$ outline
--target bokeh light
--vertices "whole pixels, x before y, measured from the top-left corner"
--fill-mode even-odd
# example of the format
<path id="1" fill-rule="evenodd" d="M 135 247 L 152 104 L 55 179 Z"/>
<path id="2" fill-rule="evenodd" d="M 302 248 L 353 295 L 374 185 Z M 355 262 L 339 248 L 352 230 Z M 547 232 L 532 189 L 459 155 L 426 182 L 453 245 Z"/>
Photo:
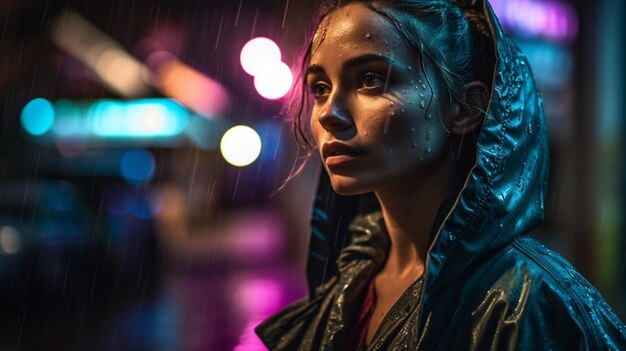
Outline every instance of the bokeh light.
<path id="1" fill-rule="evenodd" d="M 229 164 L 239 167 L 243 167 L 249 165 L 257 159 L 261 150 L 261 140 L 257 132 L 253 129 L 247 126 L 239 125 L 227 130 L 221 139 L 220 148 L 222 155 Z"/>
<path id="2" fill-rule="evenodd" d="M 172 97 L 181 103 L 203 116 L 208 117 L 216 117 L 227 111 L 230 103 L 230 95 L 227 89 L 217 81 L 207 76 L 178 60 L 170 53 L 163 51 L 158 51 L 150 56 L 147 60 L 151 66 L 156 67 L 153 81 L 160 90 L 166 95 Z"/>
<path id="3" fill-rule="evenodd" d="M 491 0 L 490 3 L 499 19 L 504 26 L 511 29 L 518 35 L 524 37 L 543 37 L 553 41 L 570 41 L 576 38 L 578 33 L 578 16 L 574 8 L 567 2 L 553 0 L 549 1 L 521 0 Z"/>
<path id="4" fill-rule="evenodd" d="M 263 37 L 258 37 L 252 39 L 245 44 L 242 49 L 240 55 L 240 62 L 244 70 L 250 75 L 255 76 L 263 71 L 265 67 L 270 66 L 277 62 L 280 62 L 281 58 L 281 53 L 277 44 L 270 39 Z"/>
<path id="5" fill-rule="evenodd" d="M 51 129 L 54 123 L 55 117 L 55 111 L 53 105 L 48 100 L 41 98 L 36 98 L 25 105 L 21 113 L 21 123 L 24 129 L 30 134 L 36 136 L 43 135 Z"/>
<path id="6" fill-rule="evenodd" d="M 96 136 L 118 138 L 147 137 L 164 137 L 175 136 L 184 132 L 188 122 L 188 113 L 185 108 L 173 100 L 165 99 L 142 99 L 128 102 L 112 100 L 101 100 L 90 106 L 89 113 L 87 120 L 91 121 L 93 132 Z"/>
<path id="7" fill-rule="evenodd" d="M 154 173 L 155 167 L 155 160 L 153 156 L 149 151 L 142 149 L 133 149 L 124 153 L 120 161 L 120 171 L 125 180 L 131 184 L 138 185 L 146 182 L 150 180 Z"/>
<path id="8" fill-rule="evenodd" d="M 0 229 L 0 254 L 9 254 L 7 255 L 16 254 L 20 250 L 21 244 L 21 239 L 19 234 L 17 230 L 10 226 L 2 226 Z"/>
<path id="9" fill-rule="evenodd" d="M 255 76 L 254 81 L 254 85 L 258 93 L 266 99 L 278 99 L 286 95 L 289 91 L 291 87 L 293 79 L 292 73 L 290 67 L 283 62 L 277 61 L 272 64 Z"/>

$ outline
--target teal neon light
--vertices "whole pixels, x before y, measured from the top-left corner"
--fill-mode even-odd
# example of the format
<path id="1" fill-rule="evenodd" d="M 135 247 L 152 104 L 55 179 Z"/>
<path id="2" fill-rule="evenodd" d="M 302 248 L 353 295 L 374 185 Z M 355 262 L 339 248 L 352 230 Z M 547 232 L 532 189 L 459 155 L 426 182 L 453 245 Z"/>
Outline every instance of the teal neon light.
<path id="1" fill-rule="evenodd" d="M 118 138 L 137 137 L 167 137 L 177 135 L 185 131 L 190 113 L 182 106 L 173 100 L 161 99 L 145 99 L 131 102 L 122 102 L 110 100 L 99 101 L 92 105 L 87 116 L 93 134 L 97 136 Z"/>
<path id="2" fill-rule="evenodd" d="M 60 139 L 146 139 L 175 137 L 184 133 L 188 126 L 191 116 L 191 112 L 174 100 L 157 98 L 125 101 L 121 100 L 99 100 L 91 102 L 77 102 L 66 100 L 60 100 L 53 104 L 47 100 L 39 98 L 31 101 L 24 107 L 21 118 L 24 129 L 33 136 L 42 136 L 49 132 Z"/>
<path id="3" fill-rule="evenodd" d="M 21 113 L 21 123 L 23 128 L 30 134 L 34 136 L 40 136 L 46 134 L 52 127 L 55 121 L 55 111 L 53 106 L 48 100 L 41 98 L 36 98 L 25 105 Z"/>

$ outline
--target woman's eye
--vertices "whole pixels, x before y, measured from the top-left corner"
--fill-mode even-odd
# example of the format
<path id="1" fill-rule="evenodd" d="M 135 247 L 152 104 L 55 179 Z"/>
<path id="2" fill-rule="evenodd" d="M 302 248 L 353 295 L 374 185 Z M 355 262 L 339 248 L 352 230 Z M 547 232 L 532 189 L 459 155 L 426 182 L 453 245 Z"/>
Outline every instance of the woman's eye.
<path id="1" fill-rule="evenodd" d="M 378 75 L 379 74 L 372 73 L 370 72 L 363 75 L 361 83 L 361 87 L 367 89 L 377 89 L 382 88 L 385 84 L 385 79 Z"/>
<path id="2" fill-rule="evenodd" d="M 327 84 L 319 83 L 315 83 L 309 86 L 312 93 L 316 98 L 318 97 L 322 97 L 327 95 L 330 93 L 330 89 L 328 85 Z"/>

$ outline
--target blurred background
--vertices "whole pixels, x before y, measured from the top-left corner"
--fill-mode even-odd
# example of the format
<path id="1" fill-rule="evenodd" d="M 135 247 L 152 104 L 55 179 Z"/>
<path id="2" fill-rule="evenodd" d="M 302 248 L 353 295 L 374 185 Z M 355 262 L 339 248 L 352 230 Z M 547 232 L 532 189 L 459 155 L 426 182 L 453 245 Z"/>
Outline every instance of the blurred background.
<path id="1" fill-rule="evenodd" d="M 304 274 L 311 207 L 319 170 L 313 163 L 277 194 L 297 155 L 290 128 L 277 117 L 291 80 L 289 69 L 298 51 L 315 8 L 314 2 L 293 0 L 177 0 L 95 1 L 79 0 L 0 0 L 0 350 L 264 350 L 252 329 L 267 316 L 307 293 Z M 565 256 L 597 286 L 622 319 L 626 319 L 625 228 L 622 221 L 626 196 L 624 160 L 624 26 L 622 1 L 495 0 L 491 3 L 505 29 L 517 40 L 532 65 L 549 124 L 551 155 L 550 194 L 546 201 L 546 222 L 533 234 Z"/>

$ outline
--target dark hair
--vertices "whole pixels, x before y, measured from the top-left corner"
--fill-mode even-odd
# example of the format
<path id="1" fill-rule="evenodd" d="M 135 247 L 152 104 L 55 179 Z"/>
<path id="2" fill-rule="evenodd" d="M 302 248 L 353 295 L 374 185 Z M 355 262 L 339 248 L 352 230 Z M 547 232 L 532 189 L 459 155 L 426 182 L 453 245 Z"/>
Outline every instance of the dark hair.
<path id="1" fill-rule="evenodd" d="M 448 97 L 452 98 L 457 97 L 464 84 L 473 80 L 480 80 L 489 86 L 491 81 L 493 46 L 485 19 L 480 9 L 473 8 L 463 0 L 350 0 L 344 1 L 338 0 L 333 6 L 321 6 L 305 46 L 296 61 L 292 91 L 285 103 L 283 113 L 292 124 L 294 134 L 297 144 L 307 152 L 299 166 L 297 160 L 287 181 L 300 172 L 313 150 L 310 141 L 309 129 L 302 121 L 308 121 L 311 112 L 310 95 L 304 76 L 311 57 L 313 37 L 323 19 L 335 10 L 351 3 L 359 3 L 363 4 L 390 21 L 409 45 L 417 50 L 424 71 L 424 57 L 428 58 L 434 65 L 443 82 Z"/>

